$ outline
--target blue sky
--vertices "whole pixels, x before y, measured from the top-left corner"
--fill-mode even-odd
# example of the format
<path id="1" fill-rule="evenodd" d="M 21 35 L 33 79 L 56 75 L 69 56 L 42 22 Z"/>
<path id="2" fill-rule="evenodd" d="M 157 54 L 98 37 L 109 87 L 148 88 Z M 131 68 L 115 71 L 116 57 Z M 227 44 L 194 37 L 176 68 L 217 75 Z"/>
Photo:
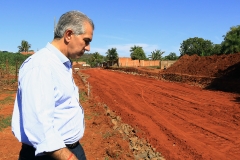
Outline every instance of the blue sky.
<path id="1" fill-rule="evenodd" d="M 54 16 L 58 20 L 61 15 L 66 12 L 72 10 L 78 10 L 88 15 L 94 21 L 95 27 L 93 39 L 90 53 L 98 52 L 104 56 L 107 50 L 115 47 L 120 57 L 130 57 L 130 47 L 135 45 L 143 47 L 147 57 L 155 48 L 165 52 L 164 56 L 174 51 L 179 56 L 179 49 L 182 42 L 189 38 L 197 37 L 209 40 L 216 44 L 220 44 L 223 40 L 222 36 L 226 34 L 232 26 L 240 25 L 240 0 L 90 0 L 64 0 L 0 0 L 0 23 L 0 50 L 4 51 L 17 52 L 22 39 L 28 41 L 31 45 L 31 49 L 35 51 L 40 49 L 53 40 Z"/>

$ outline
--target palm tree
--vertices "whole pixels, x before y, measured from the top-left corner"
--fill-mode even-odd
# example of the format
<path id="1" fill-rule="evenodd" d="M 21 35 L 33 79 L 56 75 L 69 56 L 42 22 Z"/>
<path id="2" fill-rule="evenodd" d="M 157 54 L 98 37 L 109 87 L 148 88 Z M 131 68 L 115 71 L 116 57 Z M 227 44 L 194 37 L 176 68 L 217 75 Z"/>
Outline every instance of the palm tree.
<path id="1" fill-rule="evenodd" d="M 23 40 L 22 41 L 20 46 L 18 46 L 19 50 L 19 52 L 28 52 L 31 47 L 31 43 L 30 45 L 27 41 Z"/>
<path id="2" fill-rule="evenodd" d="M 151 51 L 151 55 L 149 55 L 149 59 L 150 58 L 153 60 L 161 60 L 162 58 L 162 54 L 166 53 L 164 52 L 166 51 L 156 50 L 152 52 Z"/>
<path id="3" fill-rule="evenodd" d="M 110 48 L 112 49 L 108 49 L 107 53 L 106 51 L 107 56 L 106 57 L 108 61 L 109 59 L 110 63 L 111 61 L 113 66 L 114 61 L 117 61 L 118 60 L 118 56 L 117 49 L 115 48 Z"/>
<path id="4" fill-rule="evenodd" d="M 138 46 L 134 45 L 134 46 L 130 48 L 130 53 L 133 53 L 135 49 L 139 48 L 141 46 Z"/>
<path id="5" fill-rule="evenodd" d="M 99 54 L 101 53 L 96 52 L 94 53 L 93 53 L 90 59 L 90 65 L 93 67 L 99 66 L 103 61 L 104 57 L 101 55 Z"/>
<path id="6" fill-rule="evenodd" d="M 139 64 L 140 64 L 140 60 L 142 60 L 146 59 L 146 56 L 144 50 L 141 48 L 143 47 L 137 46 L 134 45 L 134 46 L 130 48 L 130 53 L 131 51 L 130 55 L 132 60 L 139 60 Z"/>

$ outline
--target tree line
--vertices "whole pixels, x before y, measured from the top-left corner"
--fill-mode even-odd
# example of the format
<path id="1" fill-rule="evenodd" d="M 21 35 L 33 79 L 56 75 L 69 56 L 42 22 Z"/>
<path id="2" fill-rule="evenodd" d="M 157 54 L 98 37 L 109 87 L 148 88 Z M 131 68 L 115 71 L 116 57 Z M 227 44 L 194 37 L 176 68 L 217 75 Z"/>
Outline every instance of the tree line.
<path id="1" fill-rule="evenodd" d="M 183 41 L 180 45 L 180 57 L 186 54 L 187 55 L 192 55 L 196 54 L 199 56 L 205 56 L 227 54 L 239 53 L 240 51 L 240 25 L 238 25 L 230 28 L 230 30 L 225 34 L 227 35 L 223 35 L 224 39 L 221 43 L 222 44 L 215 44 L 209 40 L 197 37 L 190 38 L 186 40 Z M 130 56 L 132 60 L 145 60 L 176 60 L 179 58 L 176 54 L 175 52 L 171 52 L 166 56 L 162 57 L 162 56 L 165 52 L 166 51 L 156 50 L 152 51 L 150 55 L 146 56 L 146 54 L 141 46 L 137 46 L 135 45 L 132 47 L 130 47 Z M 117 48 L 110 48 L 106 53 L 107 56 L 105 57 L 101 55 L 97 52 L 93 53 L 91 58 L 87 62 L 93 66 L 94 66 L 105 61 L 115 62 L 118 58 Z"/>
<path id="2" fill-rule="evenodd" d="M 225 34 L 227 35 L 223 35 L 224 39 L 220 44 L 215 44 L 209 40 L 197 37 L 190 38 L 183 41 L 180 45 L 180 57 L 186 54 L 188 55 L 192 55 L 196 54 L 200 56 L 208 56 L 216 54 L 216 55 L 227 54 L 231 54 L 240 52 L 240 25 L 229 28 L 231 29 Z M 145 52 L 141 46 L 134 45 L 129 49 L 131 59 L 134 60 L 176 60 L 179 58 L 175 52 L 171 52 L 166 56 L 161 56 L 166 52 L 159 49 L 152 51 L 150 55 L 147 57 Z M 117 61 L 119 57 L 117 50 L 117 48 L 112 48 L 107 50 L 105 57 L 98 52 L 92 53 L 86 53 L 79 59 L 74 59 L 71 61 L 83 61 L 89 63 L 93 67 L 103 63 L 104 62 L 108 62 L 113 63 Z M 0 52 L 0 62 L 1 64 L 5 63 L 7 55 L 9 58 L 9 64 L 13 64 L 17 61 L 21 62 L 22 60 L 27 58 L 29 56 L 25 56 L 18 54 L 20 53 L 8 55 Z M 24 40 L 22 40 L 21 44 L 22 45 L 18 46 L 19 52 L 28 52 L 31 47 L 31 44 Z"/>
<path id="3" fill-rule="evenodd" d="M 196 54 L 200 56 L 206 56 L 215 55 L 228 54 L 239 53 L 240 51 L 240 25 L 238 25 L 230 28 L 230 30 L 225 34 L 227 35 L 223 35 L 224 39 L 220 44 L 214 44 L 209 40 L 208 40 L 201 38 L 198 37 L 190 38 L 182 42 L 180 48 L 180 56 L 183 56 L 184 54 L 191 55 Z"/>
<path id="4" fill-rule="evenodd" d="M 5 69 L 6 67 L 6 63 L 10 66 L 14 66 L 17 64 L 15 63 L 22 64 L 24 60 L 28 58 L 31 55 L 24 55 L 19 53 L 15 53 L 5 52 L 0 51 L 0 67 L 1 69 Z"/>

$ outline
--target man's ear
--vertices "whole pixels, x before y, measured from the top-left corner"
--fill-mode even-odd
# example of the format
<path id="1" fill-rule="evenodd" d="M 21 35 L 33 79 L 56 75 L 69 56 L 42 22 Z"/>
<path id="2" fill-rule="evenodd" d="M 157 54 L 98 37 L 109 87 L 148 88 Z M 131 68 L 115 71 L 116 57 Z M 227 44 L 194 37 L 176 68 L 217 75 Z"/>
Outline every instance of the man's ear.
<path id="1" fill-rule="evenodd" d="M 73 31 L 68 29 L 69 30 L 66 30 L 64 34 L 64 38 L 65 42 L 69 42 L 71 40 L 73 33 Z"/>

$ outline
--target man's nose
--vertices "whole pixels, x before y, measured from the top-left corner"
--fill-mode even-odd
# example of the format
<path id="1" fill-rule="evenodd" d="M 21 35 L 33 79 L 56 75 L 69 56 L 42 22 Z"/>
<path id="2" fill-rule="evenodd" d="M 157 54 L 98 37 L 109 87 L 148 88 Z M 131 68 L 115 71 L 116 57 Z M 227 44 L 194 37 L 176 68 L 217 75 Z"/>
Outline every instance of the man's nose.
<path id="1" fill-rule="evenodd" d="M 86 46 L 85 45 L 85 50 L 88 51 L 90 51 L 90 44 Z"/>

